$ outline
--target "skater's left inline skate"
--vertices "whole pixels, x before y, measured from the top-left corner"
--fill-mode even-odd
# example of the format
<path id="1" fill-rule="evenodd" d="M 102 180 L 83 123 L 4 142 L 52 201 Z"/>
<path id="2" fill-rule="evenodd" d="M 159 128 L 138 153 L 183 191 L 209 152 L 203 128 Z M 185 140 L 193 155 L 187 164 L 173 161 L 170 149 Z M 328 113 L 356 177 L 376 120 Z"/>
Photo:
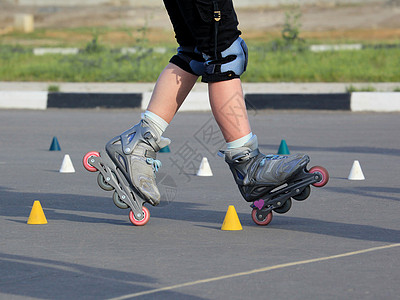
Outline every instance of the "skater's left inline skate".
<path id="1" fill-rule="evenodd" d="M 236 182 L 243 197 L 246 201 L 251 202 L 252 214 L 253 221 L 258 225 L 264 226 L 270 224 L 274 212 L 282 214 L 288 212 L 292 205 L 292 199 L 299 201 L 305 200 L 310 194 L 310 185 L 317 187 L 321 187 L 327 184 L 329 178 L 329 174 L 325 168 L 318 166 L 308 169 L 307 166 L 310 160 L 309 156 L 304 154 L 286 155 L 264 155 L 259 151 L 257 137 L 254 135 L 245 145 L 239 148 L 224 150 L 225 160 L 229 166 Z"/>
<path id="2" fill-rule="evenodd" d="M 161 162 L 156 159 L 156 153 L 162 148 L 168 145 L 171 141 L 158 135 L 152 123 L 142 119 L 140 123 L 129 129 L 118 136 L 110 140 L 105 147 L 105 151 L 98 152 L 94 151 L 88 152 L 83 158 L 83 165 L 88 171 L 95 172 L 99 171 L 97 182 L 102 189 L 108 191 L 114 191 L 113 196 L 113 202 L 118 208 L 125 209 L 130 208 L 129 217 L 131 223 L 137 226 L 143 226 L 149 221 L 150 212 L 143 204 L 148 203 L 154 206 L 158 205 L 160 201 L 160 193 L 156 185 L 155 174 L 161 166 Z"/>

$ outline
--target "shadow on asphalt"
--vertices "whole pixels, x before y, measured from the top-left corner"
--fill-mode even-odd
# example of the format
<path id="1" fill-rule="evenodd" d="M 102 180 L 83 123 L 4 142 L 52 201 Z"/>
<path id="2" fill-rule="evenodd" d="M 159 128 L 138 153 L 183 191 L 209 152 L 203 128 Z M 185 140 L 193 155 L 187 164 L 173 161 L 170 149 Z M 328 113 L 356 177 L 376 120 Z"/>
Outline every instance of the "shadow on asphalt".
<path id="1" fill-rule="evenodd" d="M 139 273 L 119 271 L 104 268 L 92 267 L 82 264 L 46 259 L 0 253 L 0 263 L 2 271 L 7 270 L 9 272 L 2 272 L 0 284 L 1 293 L 14 296 L 33 297 L 39 299 L 105 299 L 155 289 L 151 286 L 157 283 L 155 279 Z M 187 295 L 173 291 L 164 291 L 157 294 L 153 294 L 151 299 L 183 299 L 200 300 L 205 298 Z"/>
<path id="2" fill-rule="evenodd" d="M 377 199 L 382 199 L 396 201 L 400 201 L 400 188 L 384 187 L 366 187 L 362 186 L 356 187 L 334 187 L 326 186 L 325 189 L 335 193 L 338 193 L 350 195 L 355 195 Z M 391 194 L 398 194 L 397 198 Z M 389 194 L 391 195 L 385 195 L 385 193 Z"/>
<path id="3" fill-rule="evenodd" d="M 40 199 L 45 213 L 48 219 L 87 223 L 102 223 L 122 226 L 132 226 L 128 220 L 128 211 L 117 209 L 113 204 L 111 198 L 68 194 L 54 194 L 24 193 L 16 192 L 0 187 L 1 199 L 1 206 L 0 215 L 5 216 L 12 221 L 21 222 L 20 217 L 28 218 L 34 199 Z M 291 217 L 277 218 L 266 228 L 306 232 L 329 236 L 369 241 L 396 243 L 400 242 L 400 230 L 396 230 L 378 227 L 371 225 L 336 222 L 307 218 Z M 197 225 L 219 230 L 226 212 L 209 210 L 205 208 L 206 204 L 201 204 L 185 202 L 173 202 L 161 208 L 151 207 L 151 217 L 155 218 L 186 221 L 192 223 L 202 223 Z M 344 189 L 325 187 L 339 193 L 346 193 L 363 194 L 363 196 L 377 197 L 374 193 L 378 191 L 376 187 L 365 187 Z M 241 223 L 245 226 L 257 226 L 250 221 L 249 214 L 238 213 L 239 220 L 248 220 Z M 115 215 L 126 214 L 125 220 L 115 219 Z M 94 213 L 109 214 L 111 218 L 107 218 L 103 215 L 97 217 Z M 391 193 L 400 193 L 400 188 L 392 188 Z M 399 198 L 390 196 L 386 199 L 399 201 Z"/>

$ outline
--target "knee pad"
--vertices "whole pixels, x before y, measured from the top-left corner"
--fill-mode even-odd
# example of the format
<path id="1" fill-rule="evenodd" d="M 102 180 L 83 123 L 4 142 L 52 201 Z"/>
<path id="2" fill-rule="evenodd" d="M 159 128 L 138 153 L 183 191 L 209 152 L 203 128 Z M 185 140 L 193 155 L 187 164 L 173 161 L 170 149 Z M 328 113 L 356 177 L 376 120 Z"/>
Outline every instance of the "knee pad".
<path id="1" fill-rule="evenodd" d="M 217 54 L 219 58 L 215 59 L 210 56 L 200 52 L 196 47 L 188 47 L 182 46 L 178 47 L 178 51 L 177 55 L 173 56 L 170 61 L 184 70 L 198 76 L 203 76 L 202 81 L 205 82 L 215 82 L 229 80 L 234 78 L 238 78 L 246 71 L 248 60 L 248 49 L 246 43 L 242 38 L 238 37 L 227 49 Z"/>
<path id="2" fill-rule="evenodd" d="M 196 47 L 184 46 L 180 46 L 177 50 L 178 53 L 171 58 L 170 62 L 178 66 L 184 70 L 194 75 L 200 76 L 204 74 L 205 70 L 205 61 L 202 54 Z"/>
<path id="3" fill-rule="evenodd" d="M 239 78 L 245 71 L 247 67 L 248 59 L 248 49 L 246 44 L 242 38 L 238 37 L 227 49 L 219 53 L 217 59 L 213 59 L 209 56 L 203 55 L 206 59 L 205 66 L 205 70 L 203 76 L 203 82 L 214 82 L 228 80 L 235 78 Z"/>

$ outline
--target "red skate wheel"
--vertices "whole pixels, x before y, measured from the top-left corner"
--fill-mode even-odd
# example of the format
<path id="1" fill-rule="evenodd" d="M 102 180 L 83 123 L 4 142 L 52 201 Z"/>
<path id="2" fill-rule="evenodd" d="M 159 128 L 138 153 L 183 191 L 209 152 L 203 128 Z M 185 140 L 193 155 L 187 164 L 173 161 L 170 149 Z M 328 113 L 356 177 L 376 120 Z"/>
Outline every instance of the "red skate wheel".
<path id="1" fill-rule="evenodd" d="M 85 169 L 91 172 L 95 172 L 98 171 L 97 168 L 96 168 L 90 164 L 89 159 L 94 156 L 96 157 L 100 157 L 100 156 L 99 152 L 93 151 L 89 152 L 83 157 L 83 165 Z"/>
<path id="2" fill-rule="evenodd" d="M 328 183 L 329 179 L 329 174 L 327 170 L 323 167 L 319 166 L 313 166 L 309 171 L 309 173 L 317 173 L 322 176 L 322 179 L 318 182 L 312 184 L 313 186 L 318 187 L 322 187 L 326 185 Z"/>
<path id="3" fill-rule="evenodd" d="M 252 212 L 252 218 L 253 220 L 257 225 L 264 226 L 268 225 L 272 220 L 273 215 L 272 212 L 269 212 L 265 218 L 260 220 L 258 215 L 257 214 L 258 210 L 259 211 L 256 207 Z"/>
<path id="4" fill-rule="evenodd" d="M 144 218 L 141 220 L 137 220 L 132 210 L 130 210 L 129 214 L 129 218 L 132 224 L 136 226 L 144 226 L 148 222 L 150 218 L 150 214 L 149 210 L 145 207 L 143 205 L 142 209 L 143 215 L 144 213 Z"/>

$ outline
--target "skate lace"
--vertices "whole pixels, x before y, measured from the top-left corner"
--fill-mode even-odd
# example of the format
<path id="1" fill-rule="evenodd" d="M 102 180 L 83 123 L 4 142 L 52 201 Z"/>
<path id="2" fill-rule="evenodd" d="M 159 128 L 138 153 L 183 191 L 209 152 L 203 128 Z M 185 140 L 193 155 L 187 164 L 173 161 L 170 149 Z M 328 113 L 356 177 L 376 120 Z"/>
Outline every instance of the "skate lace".
<path id="1" fill-rule="evenodd" d="M 158 172 L 159 169 L 162 165 L 161 161 L 156 159 L 150 158 L 146 158 L 146 162 L 151 165 L 152 165 L 153 171 L 154 173 Z"/>

